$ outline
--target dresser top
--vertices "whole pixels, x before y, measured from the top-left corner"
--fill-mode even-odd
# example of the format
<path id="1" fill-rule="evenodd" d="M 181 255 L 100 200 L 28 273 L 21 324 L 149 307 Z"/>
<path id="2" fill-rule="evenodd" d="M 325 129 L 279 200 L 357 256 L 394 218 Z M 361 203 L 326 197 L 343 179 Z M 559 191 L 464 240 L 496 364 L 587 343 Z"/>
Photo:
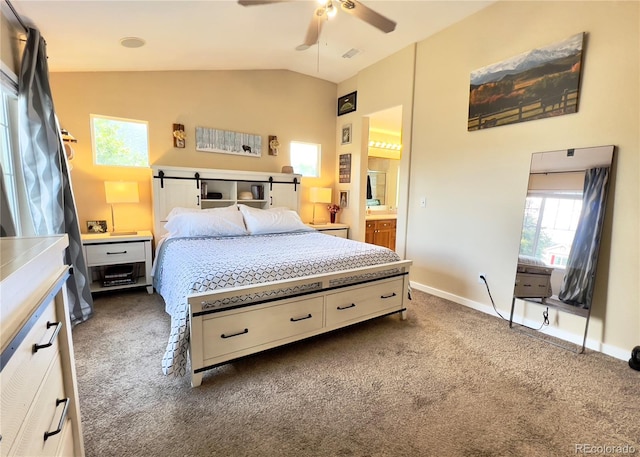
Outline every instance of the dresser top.
<path id="1" fill-rule="evenodd" d="M 40 237 L 8 237 L 0 238 L 0 281 L 3 281 L 35 258 L 40 254 L 51 249 L 61 252 L 68 246 L 68 238 L 66 234 Z"/>

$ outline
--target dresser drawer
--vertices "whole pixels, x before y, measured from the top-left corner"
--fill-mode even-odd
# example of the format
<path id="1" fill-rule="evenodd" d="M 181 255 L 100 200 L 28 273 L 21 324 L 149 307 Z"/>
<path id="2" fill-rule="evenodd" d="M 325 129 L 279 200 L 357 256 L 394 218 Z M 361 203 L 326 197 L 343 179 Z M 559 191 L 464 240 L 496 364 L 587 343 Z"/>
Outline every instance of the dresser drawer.
<path id="1" fill-rule="evenodd" d="M 119 264 L 124 263 L 141 262 L 145 262 L 145 243 L 141 242 L 132 242 L 128 243 L 89 244 L 85 246 L 87 266 Z"/>
<path id="2" fill-rule="evenodd" d="M 28 456 L 35 457 L 56 455 L 60 445 L 62 432 L 44 439 L 45 433 L 55 431 L 61 422 L 66 403 L 57 402 L 66 398 L 64 388 L 60 358 L 57 355 L 43 382 L 20 432 L 7 456 Z M 71 425 L 69 418 L 64 418 L 63 425 L 63 431 Z"/>
<path id="3" fill-rule="evenodd" d="M 50 347 L 39 349 L 34 353 L 34 344 L 47 345 L 57 331 L 58 325 L 56 321 L 55 306 L 53 299 L 49 305 L 44 308 L 41 316 L 35 323 L 0 374 L 0 392 L 2 408 L 2 419 L 0 432 L 2 436 L 2 456 L 6 455 L 5 444 L 13 442 L 38 390 L 48 370 L 51 366 L 59 351 L 58 337 L 54 338 Z M 60 326 L 65 324 L 60 322 Z"/>
<path id="4" fill-rule="evenodd" d="M 203 340 L 217 341 L 217 343 L 205 346 L 204 360 L 239 351 L 263 344 L 320 329 L 323 324 L 323 297 L 318 297 L 304 302 L 297 301 L 259 309 L 241 311 L 209 319 L 203 322 Z"/>
<path id="5" fill-rule="evenodd" d="M 384 311 L 392 311 L 399 308 L 402 302 L 403 284 L 403 278 L 399 277 L 390 279 L 377 283 L 335 293 L 327 296 L 326 319 L 326 326 L 330 328 L 336 326 L 365 319 L 377 315 L 384 314 Z"/>

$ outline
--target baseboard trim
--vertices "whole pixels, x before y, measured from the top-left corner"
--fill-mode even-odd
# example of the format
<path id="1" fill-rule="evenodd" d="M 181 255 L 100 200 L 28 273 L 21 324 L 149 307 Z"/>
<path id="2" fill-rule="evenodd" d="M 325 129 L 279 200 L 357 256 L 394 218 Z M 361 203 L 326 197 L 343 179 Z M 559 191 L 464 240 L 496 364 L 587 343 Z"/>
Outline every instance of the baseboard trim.
<path id="1" fill-rule="evenodd" d="M 410 281 L 411 287 L 415 289 L 459 304 L 498 318 L 493 307 L 438 289 L 418 283 L 414 281 Z M 587 338 L 585 346 L 589 349 L 605 354 L 620 360 L 628 360 L 630 357 L 630 352 L 624 349 Z M 581 347 L 583 335 L 577 335 L 555 327 L 549 326 L 543 333 L 577 345 Z M 526 319 L 522 321 L 517 322 L 530 327 L 537 328 L 541 323 Z M 508 317 L 503 314 L 504 318 Z"/>

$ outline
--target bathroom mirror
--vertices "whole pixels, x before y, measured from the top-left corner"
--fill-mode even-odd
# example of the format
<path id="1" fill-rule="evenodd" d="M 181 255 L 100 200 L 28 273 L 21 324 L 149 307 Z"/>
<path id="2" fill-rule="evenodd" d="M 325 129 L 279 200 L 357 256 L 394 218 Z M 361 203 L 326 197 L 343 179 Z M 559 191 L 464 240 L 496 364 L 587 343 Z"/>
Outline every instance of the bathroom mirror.
<path id="1" fill-rule="evenodd" d="M 566 309 L 589 310 L 591 306 L 602 228 L 605 213 L 614 145 L 536 153 L 532 155 L 514 292 L 514 298 L 558 306 Z"/>
<path id="2" fill-rule="evenodd" d="M 367 175 L 366 206 L 378 206 L 386 204 L 386 172 L 368 170 Z"/>

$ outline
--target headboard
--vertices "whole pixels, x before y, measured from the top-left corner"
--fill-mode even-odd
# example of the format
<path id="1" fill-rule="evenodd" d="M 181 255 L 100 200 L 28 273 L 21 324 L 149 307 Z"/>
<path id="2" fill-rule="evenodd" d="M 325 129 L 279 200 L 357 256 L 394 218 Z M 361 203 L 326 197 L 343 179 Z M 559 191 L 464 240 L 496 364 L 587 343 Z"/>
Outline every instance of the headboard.
<path id="1" fill-rule="evenodd" d="M 300 205 L 301 174 L 294 174 L 193 168 L 152 165 L 153 181 L 152 189 L 154 228 L 154 235 L 157 239 L 166 233 L 164 226 L 168 213 L 175 207 L 202 209 L 228 206 L 238 203 L 265 209 L 272 207 L 286 207 L 298 212 Z"/>

